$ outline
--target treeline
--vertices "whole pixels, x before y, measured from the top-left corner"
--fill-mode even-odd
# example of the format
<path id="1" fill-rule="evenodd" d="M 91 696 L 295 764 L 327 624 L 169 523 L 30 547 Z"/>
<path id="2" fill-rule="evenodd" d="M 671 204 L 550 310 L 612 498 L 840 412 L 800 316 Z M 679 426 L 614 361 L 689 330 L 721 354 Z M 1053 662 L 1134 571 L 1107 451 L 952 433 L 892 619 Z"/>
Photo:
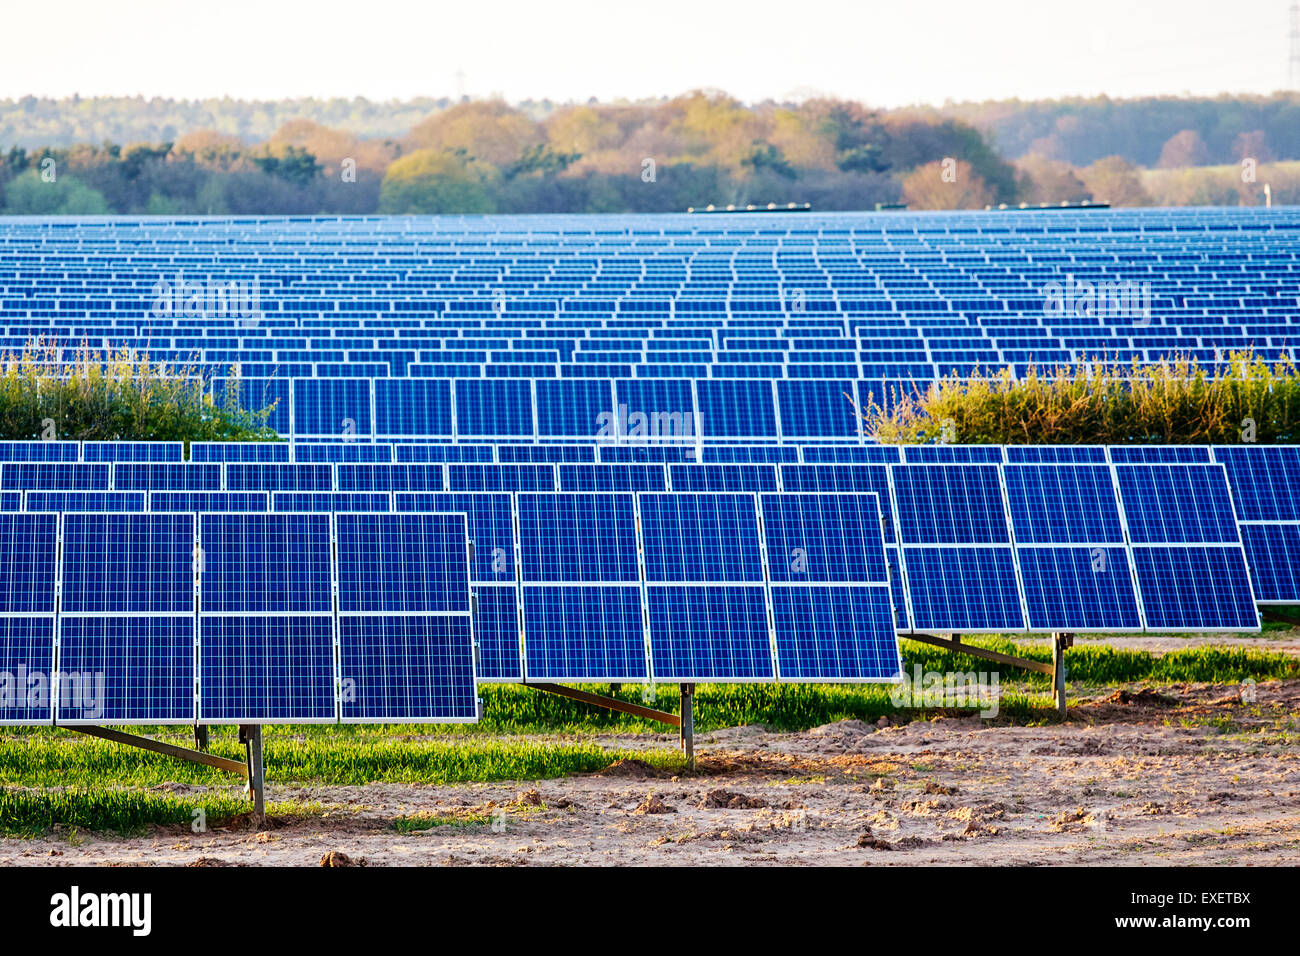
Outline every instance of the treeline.
<path id="1" fill-rule="evenodd" d="M 564 107 L 540 119 L 499 101 L 466 102 L 431 114 L 399 138 L 366 138 L 301 117 L 284 123 L 264 141 L 251 144 L 232 134 L 202 129 L 165 142 L 11 148 L 0 167 L 5 213 L 39 213 L 425 213 L 679 211 L 691 205 L 810 202 L 818 209 L 871 209 L 875 203 L 904 201 L 934 185 L 938 195 L 922 202 L 961 206 L 1014 201 L 1019 191 L 1016 173 L 972 127 L 950 119 L 883 116 L 856 103 L 819 100 L 792 107 L 747 107 L 720 93 L 696 93 L 654 105 Z"/>
<path id="2" fill-rule="evenodd" d="M 950 104 L 938 110 L 916 113 L 954 119 L 970 124 L 985 132 L 1002 155 L 1013 159 L 1032 154 L 1082 167 L 1108 156 L 1118 156 L 1136 165 L 1149 167 L 1230 164 L 1250 155 L 1260 162 L 1300 159 L 1300 93 L 1288 92 L 1265 96 L 1228 95 L 1213 98 L 1153 97 L 1118 100 L 1102 97 L 1023 102 L 1019 100 Z"/>
<path id="3" fill-rule="evenodd" d="M 982 208 L 988 204 L 1092 200 L 1121 205 L 1204 203 L 1258 204 L 1263 182 L 1271 182 L 1275 202 L 1300 202 L 1300 174 L 1274 165 L 1260 137 L 1246 137 L 1258 167 L 1248 179 L 1231 167 L 1202 182 L 1180 174 L 1209 156 L 1194 131 L 1180 131 L 1161 151 L 1169 173 L 1158 179 L 1119 155 L 1108 155 L 1082 166 L 1035 151 L 1010 164 L 975 126 L 953 117 L 913 111 L 877 112 L 852 101 L 814 100 L 795 105 L 746 106 L 723 94 L 698 92 L 653 104 L 512 107 L 500 101 L 467 101 L 430 112 L 399 136 L 367 136 L 306 117 L 288 119 L 258 141 L 216 129 L 199 129 L 163 141 L 11 147 L 0 155 L 0 214 L 267 214 L 671 212 L 691 206 L 807 202 L 819 210 L 859 210 L 899 201 L 918 209 Z"/>

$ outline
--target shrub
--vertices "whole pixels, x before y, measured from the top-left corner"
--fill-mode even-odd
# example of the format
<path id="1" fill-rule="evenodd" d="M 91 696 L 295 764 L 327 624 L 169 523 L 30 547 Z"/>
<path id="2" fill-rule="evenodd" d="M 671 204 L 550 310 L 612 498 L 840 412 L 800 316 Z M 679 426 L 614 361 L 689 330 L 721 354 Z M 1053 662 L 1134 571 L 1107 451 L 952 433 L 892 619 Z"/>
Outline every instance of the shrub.
<path id="1" fill-rule="evenodd" d="M 0 438 L 8 440 L 45 439 L 78 440 L 196 441 L 279 440 L 267 423 L 275 405 L 250 411 L 238 401 L 238 378 L 232 375 L 223 402 L 217 403 L 208 392 L 205 376 L 196 365 L 181 366 L 151 362 L 147 354 L 130 351 L 103 355 L 83 347 L 66 357 L 62 350 L 36 343 L 21 351 L 0 354 Z"/>
<path id="2" fill-rule="evenodd" d="M 1067 444 L 1185 444 L 1236 443 L 1247 439 L 1267 443 L 1293 443 L 1300 439 L 1300 376 L 1294 363 L 1286 356 L 1272 363 L 1249 351 L 1230 354 L 1225 364 L 1211 372 L 1190 359 L 1177 357 L 1152 364 L 1126 365 L 1099 360 L 1059 367 L 1047 373 L 1032 367 L 1023 378 L 1013 378 L 1009 370 L 944 377 L 920 393 L 895 392 L 884 405 L 874 402 L 862 412 L 868 432 L 884 443 Z"/>

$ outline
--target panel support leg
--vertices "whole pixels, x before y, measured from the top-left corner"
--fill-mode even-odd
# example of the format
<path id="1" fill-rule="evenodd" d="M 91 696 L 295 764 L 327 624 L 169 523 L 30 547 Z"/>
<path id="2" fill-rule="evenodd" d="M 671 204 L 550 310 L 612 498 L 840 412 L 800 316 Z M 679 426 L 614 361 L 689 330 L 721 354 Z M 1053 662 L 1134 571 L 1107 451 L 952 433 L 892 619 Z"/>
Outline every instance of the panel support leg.
<path id="1" fill-rule="evenodd" d="M 690 683 L 682 683 L 680 687 L 680 735 L 681 747 L 685 755 L 687 770 L 695 770 L 694 741 L 693 701 L 695 685 Z"/>
<path id="2" fill-rule="evenodd" d="M 200 751 L 207 752 L 209 745 L 209 728 L 205 725 L 196 724 L 194 727 L 195 748 Z"/>
<path id="3" fill-rule="evenodd" d="M 259 824 L 265 820 L 265 785 L 261 725 L 241 725 L 239 730 L 241 743 L 246 744 L 248 771 L 248 792 L 254 804 L 254 817 Z"/>
<path id="4" fill-rule="evenodd" d="M 1065 650 L 1073 645 L 1073 635 L 1066 633 L 1054 633 L 1052 637 L 1052 667 L 1054 704 L 1057 712 L 1063 718 L 1066 714 L 1066 679 Z"/>

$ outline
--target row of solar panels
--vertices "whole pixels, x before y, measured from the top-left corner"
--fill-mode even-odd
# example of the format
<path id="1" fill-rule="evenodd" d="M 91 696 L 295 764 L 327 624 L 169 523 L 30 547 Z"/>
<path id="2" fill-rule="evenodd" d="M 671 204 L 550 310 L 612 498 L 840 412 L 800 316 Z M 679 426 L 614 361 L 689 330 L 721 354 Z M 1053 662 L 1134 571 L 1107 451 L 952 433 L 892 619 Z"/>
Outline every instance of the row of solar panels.
<path id="1" fill-rule="evenodd" d="M 472 721 L 478 719 L 466 520 L 461 514 L 299 515 L 86 513 L 0 515 L 0 724 L 258 723 L 282 721 Z"/>

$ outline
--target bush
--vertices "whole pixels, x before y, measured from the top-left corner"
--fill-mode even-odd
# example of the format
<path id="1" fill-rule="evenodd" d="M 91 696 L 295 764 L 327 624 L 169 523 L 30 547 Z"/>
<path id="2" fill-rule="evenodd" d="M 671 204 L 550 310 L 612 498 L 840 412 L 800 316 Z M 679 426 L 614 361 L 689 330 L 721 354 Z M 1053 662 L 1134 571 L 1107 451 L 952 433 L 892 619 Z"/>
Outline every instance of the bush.
<path id="1" fill-rule="evenodd" d="M 1103 360 L 1059 367 L 1048 373 L 1032 368 L 1023 378 L 1014 379 L 1008 370 L 942 378 L 920 394 L 895 393 L 885 405 L 873 402 L 863 413 L 868 433 L 885 443 L 1066 444 L 1184 444 L 1233 443 L 1252 440 L 1264 443 L 1293 443 L 1300 439 L 1300 377 L 1292 360 L 1284 357 L 1272 364 L 1248 350 L 1228 356 L 1227 366 L 1211 372 L 1189 359 L 1175 358 L 1148 365 L 1109 363 Z"/>
<path id="2" fill-rule="evenodd" d="M 275 405 L 251 411 L 229 399 L 219 404 L 207 393 L 205 377 L 197 367 L 151 363 L 147 355 L 128 351 L 106 356 L 83 348 L 67 358 L 59 350 L 36 343 L 19 352 L 0 355 L 0 440 L 48 439 L 71 440 L 200 441 L 278 440 L 278 435 L 266 425 Z M 238 390 L 238 380 L 232 377 L 227 388 Z"/>

